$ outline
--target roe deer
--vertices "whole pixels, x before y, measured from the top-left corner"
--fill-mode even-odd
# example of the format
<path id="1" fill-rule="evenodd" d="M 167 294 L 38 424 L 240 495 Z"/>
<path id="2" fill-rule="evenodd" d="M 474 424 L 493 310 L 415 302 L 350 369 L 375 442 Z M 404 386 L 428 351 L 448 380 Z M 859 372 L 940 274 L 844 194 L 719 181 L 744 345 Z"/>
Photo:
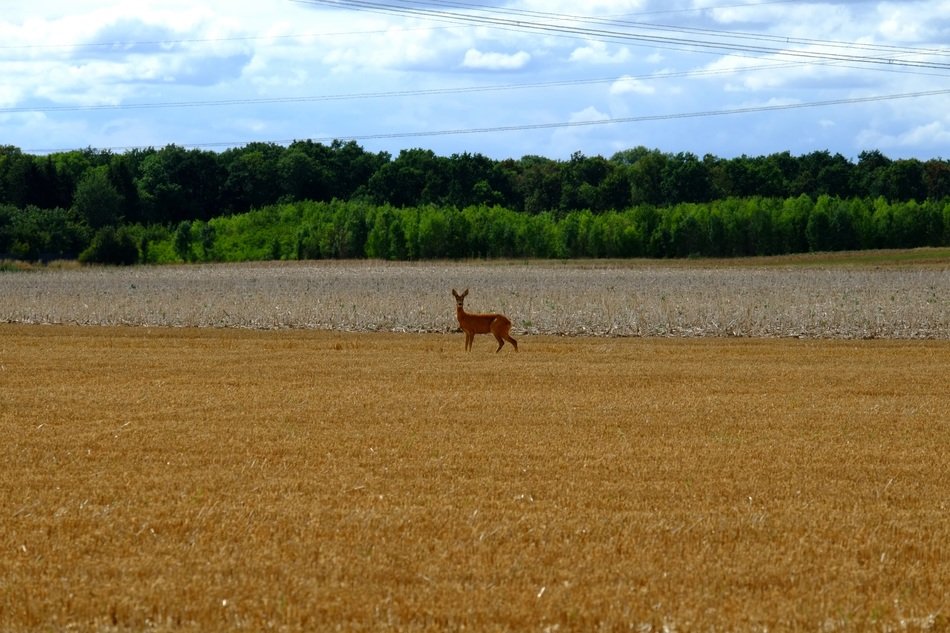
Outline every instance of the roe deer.
<path id="1" fill-rule="evenodd" d="M 511 322 L 508 318 L 501 314 L 469 314 L 464 311 L 463 302 L 468 293 L 468 288 L 460 294 L 453 289 L 452 293 L 456 301 L 457 308 L 456 312 L 459 325 L 465 334 L 465 351 L 471 350 L 475 334 L 492 333 L 498 342 L 496 353 L 501 350 L 506 340 L 512 344 L 517 353 L 518 345 L 516 340 L 510 336 Z"/>

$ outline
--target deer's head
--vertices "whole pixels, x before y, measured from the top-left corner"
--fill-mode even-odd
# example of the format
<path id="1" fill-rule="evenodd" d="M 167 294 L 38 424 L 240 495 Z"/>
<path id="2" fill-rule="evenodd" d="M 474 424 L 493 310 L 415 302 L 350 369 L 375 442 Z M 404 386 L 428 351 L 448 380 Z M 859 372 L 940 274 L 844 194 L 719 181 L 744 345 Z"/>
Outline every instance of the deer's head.
<path id="1" fill-rule="evenodd" d="M 468 289 L 465 289 L 461 294 L 457 293 L 453 288 L 452 293 L 456 301 L 457 306 L 459 309 L 463 308 L 463 304 L 464 300 L 468 293 Z"/>

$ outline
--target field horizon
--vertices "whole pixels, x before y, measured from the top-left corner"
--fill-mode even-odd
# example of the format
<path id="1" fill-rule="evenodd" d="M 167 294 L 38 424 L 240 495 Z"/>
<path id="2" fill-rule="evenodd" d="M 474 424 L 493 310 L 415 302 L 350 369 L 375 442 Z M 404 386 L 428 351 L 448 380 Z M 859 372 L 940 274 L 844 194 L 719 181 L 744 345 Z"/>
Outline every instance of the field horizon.
<path id="1" fill-rule="evenodd" d="M 950 581 L 950 456 L 950 396 L 945 389 L 950 347 L 945 340 L 868 340 L 519 336 L 521 352 L 494 353 L 491 337 L 476 336 L 474 352 L 464 353 L 462 334 L 0 324 L 0 508 L 0 630 L 153 631 L 263 630 L 726 631 L 940 631 L 950 626 L 946 597 Z"/>

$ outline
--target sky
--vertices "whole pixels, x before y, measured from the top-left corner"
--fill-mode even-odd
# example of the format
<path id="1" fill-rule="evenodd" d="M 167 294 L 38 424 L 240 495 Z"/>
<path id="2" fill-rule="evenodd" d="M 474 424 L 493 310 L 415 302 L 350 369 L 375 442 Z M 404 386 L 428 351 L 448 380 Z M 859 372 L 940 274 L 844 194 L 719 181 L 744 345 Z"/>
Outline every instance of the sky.
<path id="1" fill-rule="evenodd" d="M 608 156 L 636 146 L 723 157 L 830 151 L 854 160 L 864 150 L 879 150 L 891 158 L 950 159 L 950 1 L 635 0 L 444 2 L 174 0 L 129 2 L 109 0 L 0 0 L 0 142 L 36 154 L 90 147 L 115 151 L 172 144 L 216 150 L 258 142 L 353 140 L 372 152 L 424 148 L 445 156 L 468 151 L 499 160 L 534 155 L 564 160 L 575 154 Z"/>

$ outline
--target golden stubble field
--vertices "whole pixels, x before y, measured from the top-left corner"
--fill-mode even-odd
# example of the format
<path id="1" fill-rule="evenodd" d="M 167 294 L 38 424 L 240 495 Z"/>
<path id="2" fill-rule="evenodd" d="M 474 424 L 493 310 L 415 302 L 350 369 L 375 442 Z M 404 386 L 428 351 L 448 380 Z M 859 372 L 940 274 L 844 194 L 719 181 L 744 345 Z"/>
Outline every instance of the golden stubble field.
<path id="1" fill-rule="evenodd" d="M 948 630 L 950 584 L 950 345 L 948 341 L 578 338 L 519 335 L 522 352 L 493 354 L 494 342 L 482 335 L 465 355 L 462 334 L 343 333 L 327 331 L 3 325 L 0 333 L 0 631 L 407 630 L 543 631 Z"/>

